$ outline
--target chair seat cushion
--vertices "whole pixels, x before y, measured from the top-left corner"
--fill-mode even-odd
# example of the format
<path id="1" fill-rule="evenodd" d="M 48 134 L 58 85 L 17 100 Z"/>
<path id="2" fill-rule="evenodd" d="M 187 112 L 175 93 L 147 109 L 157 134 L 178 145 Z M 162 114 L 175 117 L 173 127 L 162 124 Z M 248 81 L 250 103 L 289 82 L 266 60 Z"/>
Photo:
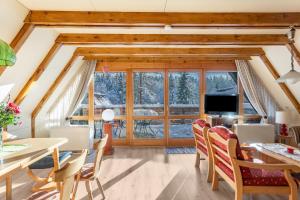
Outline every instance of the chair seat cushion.
<path id="1" fill-rule="evenodd" d="M 27 199 L 28 200 L 59 200 L 60 198 L 60 194 L 58 190 L 54 190 L 52 191 L 48 191 L 50 192 L 44 191 L 40 191 L 32 193 Z"/>
<path id="2" fill-rule="evenodd" d="M 54 164 L 53 160 L 52 155 L 49 155 L 45 157 L 34 163 L 29 166 L 30 169 L 42 169 L 51 168 L 55 165 Z M 66 160 L 66 158 L 71 156 L 72 152 L 68 151 L 64 151 L 59 153 L 59 162 L 63 161 L 65 158 Z"/>
<path id="3" fill-rule="evenodd" d="M 286 180 L 282 171 L 271 171 L 260 169 L 249 169 L 247 173 L 242 173 L 243 183 L 246 186 L 288 186 L 288 184 Z"/>
<path id="4" fill-rule="evenodd" d="M 82 167 L 81 174 L 81 179 L 88 179 L 93 176 L 94 164 L 92 163 L 88 163 L 86 164 Z"/>

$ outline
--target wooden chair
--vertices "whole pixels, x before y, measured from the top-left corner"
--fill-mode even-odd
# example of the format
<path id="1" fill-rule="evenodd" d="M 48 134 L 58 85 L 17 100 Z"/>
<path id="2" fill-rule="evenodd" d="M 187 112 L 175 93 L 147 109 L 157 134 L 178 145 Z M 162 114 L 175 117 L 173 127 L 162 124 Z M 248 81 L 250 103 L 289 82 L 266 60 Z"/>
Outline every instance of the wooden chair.
<path id="1" fill-rule="evenodd" d="M 298 199 L 297 194 L 297 185 L 292 176 L 291 175 L 291 170 L 296 170 L 296 167 L 288 164 L 272 164 L 256 163 L 245 160 L 243 155 L 236 135 L 226 128 L 221 126 L 217 126 L 210 129 L 208 133 L 209 145 L 212 154 L 213 162 L 213 172 L 212 189 L 215 190 L 218 188 L 218 176 L 221 176 L 235 191 L 235 200 L 240 200 L 243 198 L 243 194 L 259 193 L 272 194 L 286 194 L 289 196 L 289 200 L 294 200 Z"/>
<path id="2" fill-rule="evenodd" d="M 85 181 L 86 188 L 88 193 L 89 199 L 93 199 L 92 191 L 91 182 L 95 180 L 102 195 L 105 200 L 105 198 L 104 191 L 100 182 L 99 178 L 100 172 L 100 168 L 102 160 L 104 149 L 105 145 L 106 145 L 108 137 L 107 133 L 102 139 L 94 144 L 95 156 L 94 161 L 93 163 L 89 163 L 84 165 L 80 176 L 80 181 Z"/>
<path id="3" fill-rule="evenodd" d="M 198 119 L 194 121 L 192 125 L 192 130 L 194 134 L 195 143 L 196 149 L 196 157 L 195 166 L 199 168 L 201 157 L 202 154 L 207 160 L 208 164 L 208 170 L 207 181 L 210 182 L 212 181 L 212 175 L 213 165 L 211 155 L 211 153 L 208 149 L 207 142 L 208 144 L 208 138 L 207 134 L 209 127 L 210 129 L 210 124 L 206 123 L 206 121 L 204 120 Z"/>
<path id="4" fill-rule="evenodd" d="M 83 150 L 83 151 L 80 156 L 79 156 L 71 161 L 70 161 L 62 168 L 61 169 L 54 172 L 54 182 L 48 184 L 52 184 L 55 183 L 57 187 L 57 190 L 47 191 L 41 191 L 33 193 L 28 199 L 31 200 L 42 200 L 51 199 L 70 200 L 70 199 L 74 200 L 76 195 L 77 186 L 79 181 L 80 175 L 81 170 L 85 162 L 86 157 L 87 153 L 87 150 Z"/>

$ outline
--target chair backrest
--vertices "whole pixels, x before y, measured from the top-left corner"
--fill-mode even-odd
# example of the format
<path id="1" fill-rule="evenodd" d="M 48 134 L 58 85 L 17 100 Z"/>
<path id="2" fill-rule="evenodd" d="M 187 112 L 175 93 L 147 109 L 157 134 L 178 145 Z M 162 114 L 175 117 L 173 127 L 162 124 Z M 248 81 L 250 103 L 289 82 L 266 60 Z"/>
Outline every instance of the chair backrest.
<path id="1" fill-rule="evenodd" d="M 74 188 L 75 176 L 79 174 L 85 162 L 86 157 L 87 153 L 87 150 L 83 150 L 80 156 L 67 163 L 64 167 L 57 171 L 55 171 L 54 181 L 58 183 L 60 192 L 60 200 L 70 200 Z"/>
<path id="2" fill-rule="evenodd" d="M 233 159 L 244 160 L 244 157 L 241 150 L 238 140 L 237 136 L 231 131 L 225 127 L 221 126 L 217 126 L 210 129 L 209 128 L 208 135 L 209 147 L 211 152 L 214 165 L 216 169 L 220 174 L 224 175 L 222 176 L 233 188 L 235 181 L 236 177 L 240 177 L 240 170 L 237 170 L 233 163 Z"/>
<path id="3" fill-rule="evenodd" d="M 192 125 L 192 130 L 194 134 L 195 143 L 197 150 L 199 150 L 205 154 L 208 155 L 209 151 L 208 153 L 207 141 L 208 143 L 207 132 L 210 127 L 210 124 L 206 122 L 207 121 L 200 119 L 198 119 L 194 121 Z"/>
<path id="4" fill-rule="evenodd" d="M 108 134 L 104 134 L 106 135 L 100 140 L 94 144 L 95 156 L 94 161 L 93 176 L 98 176 L 100 172 L 100 168 L 104 151 L 104 149 L 106 145 L 108 138 Z"/>
<path id="5" fill-rule="evenodd" d="M 289 131 L 290 133 L 293 137 L 295 141 L 295 142 L 297 146 L 300 142 L 300 126 L 293 126 L 295 127 L 291 127 Z"/>

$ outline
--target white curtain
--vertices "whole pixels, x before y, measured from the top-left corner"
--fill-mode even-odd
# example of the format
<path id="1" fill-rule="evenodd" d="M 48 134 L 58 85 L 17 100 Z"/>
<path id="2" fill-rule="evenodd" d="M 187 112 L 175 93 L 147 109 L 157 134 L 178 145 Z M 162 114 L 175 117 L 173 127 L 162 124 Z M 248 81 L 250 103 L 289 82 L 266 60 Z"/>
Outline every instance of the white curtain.
<path id="1" fill-rule="evenodd" d="M 48 116 L 48 127 L 62 126 L 66 124 L 67 120 L 66 119 L 67 117 L 71 117 L 76 110 L 82 101 L 88 89 L 88 85 L 94 74 L 96 65 L 96 61 L 84 61 L 84 62 L 77 72 L 75 74 L 54 103 L 47 112 Z"/>
<path id="2" fill-rule="evenodd" d="M 268 117 L 268 122 L 270 123 L 274 123 L 275 119 L 275 112 L 280 109 L 278 105 L 274 99 L 270 94 L 261 81 L 250 65 L 251 64 L 247 61 L 243 60 L 236 60 L 235 62 L 237 67 L 238 75 L 239 73 L 239 78 L 241 82 L 245 92 L 250 102 L 259 115 Z"/>

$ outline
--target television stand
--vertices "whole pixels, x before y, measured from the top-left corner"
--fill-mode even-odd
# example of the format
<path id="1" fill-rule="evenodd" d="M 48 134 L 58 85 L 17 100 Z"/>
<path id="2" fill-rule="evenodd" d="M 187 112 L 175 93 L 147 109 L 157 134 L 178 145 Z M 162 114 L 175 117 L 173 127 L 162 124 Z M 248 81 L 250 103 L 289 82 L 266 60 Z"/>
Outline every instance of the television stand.
<path id="1" fill-rule="evenodd" d="M 207 115 L 207 121 L 212 127 L 215 126 L 220 126 L 218 125 L 224 126 L 230 129 L 234 126 L 233 125 L 238 123 L 239 118 L 236 114 L 236 116 L 229 116 L 231 117 L 224 115 L 220 117 L 219 115 Z"/>

